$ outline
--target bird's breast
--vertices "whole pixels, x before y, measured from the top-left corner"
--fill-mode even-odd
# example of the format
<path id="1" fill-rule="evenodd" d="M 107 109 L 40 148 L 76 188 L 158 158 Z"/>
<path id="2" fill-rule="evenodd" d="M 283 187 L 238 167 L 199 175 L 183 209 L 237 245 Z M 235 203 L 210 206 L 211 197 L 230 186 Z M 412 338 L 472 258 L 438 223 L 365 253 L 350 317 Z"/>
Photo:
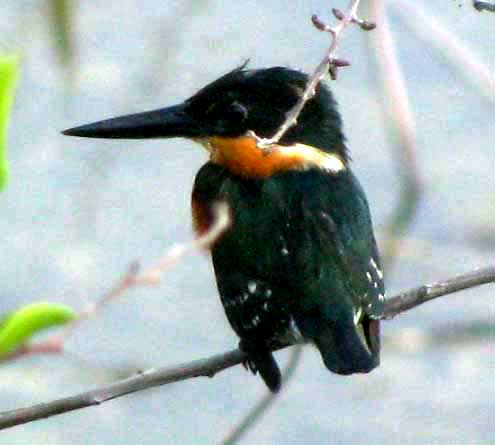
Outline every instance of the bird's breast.
<path id="1" fill-rule="evenodd" d="M 344 161 L 336 154 L 327 153 L 317 148 L 301 143 L 286 146 L 275 144 L 270 146 L 268 150 L 263 150 L 258 147 L 255 139 L 251 136 L 231 137 L 214 136 L 199 141 L 207 150 L 210 154 L 210 161 L 225 168 L 232 174 L 246 178 L 260 179 L 270 177 L 280 172 L 292 170 L 306 170 L 312 168 L 317 168 L 335 174 L 345 169 Z"/>

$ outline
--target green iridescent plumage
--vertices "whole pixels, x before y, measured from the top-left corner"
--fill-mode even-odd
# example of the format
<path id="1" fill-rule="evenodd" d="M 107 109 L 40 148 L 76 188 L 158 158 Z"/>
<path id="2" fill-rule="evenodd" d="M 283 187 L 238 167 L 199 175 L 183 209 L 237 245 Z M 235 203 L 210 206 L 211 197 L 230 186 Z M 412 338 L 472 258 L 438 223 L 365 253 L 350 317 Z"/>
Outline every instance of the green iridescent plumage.
<path id="1" fill-rule="evenodd" d="M 246 174 L 250 168 L 232 169 L 236 162 L 263 162 L 263 156 L 251 156 L 242 144 L 249 130 L 262 137 L 272 136 L 283 121 L 288 111 L 296 102 L 307 80 L 307 76 L 297 71 L 279 67 L 251 71 L 242 66 L 215 81 L 181 104 L 158 110 L 115 118 L 67 130 L 64 134 L 86 137 L 123 138 L 188 137 L 203 143 L 210 152 L 210 161 L 201 168 L 196 177 L 192 196 L 195 225 L 200 233 L 212 223 L 212 208 L 217 201 L 225 201 L 229 206 L 232 218 L 231 228 L 210 248 L 221 300 L 230 324 L 240 338 L 240 347 L 246 352 L 248 368 L 260 374 L 271 391 L 279 390 L 280 372 L 271 350 L 272 345 L 282 339 L 303 337 L 317 345 L 327 369 L 343 375 L 370 371 L 379 364 L 379 320 L 383 310 L 384 286 L 368 205 L 363 190 L 351 170 L 340 117 L 331 92 L 320 84 L 314 96 L 305 106 L 297 122 L 281 139 L 280 145 L 302 144 L 332 155 L 343 168 L 327 169 L 311 164 L 295 165 L 264 177 Z M 222 146 L 209 143 L 213 138 L 222 138 Z M 235 153 L 236 158 L 222 161 Z M 226 151 L 217 156 L 220 149 Z"/>

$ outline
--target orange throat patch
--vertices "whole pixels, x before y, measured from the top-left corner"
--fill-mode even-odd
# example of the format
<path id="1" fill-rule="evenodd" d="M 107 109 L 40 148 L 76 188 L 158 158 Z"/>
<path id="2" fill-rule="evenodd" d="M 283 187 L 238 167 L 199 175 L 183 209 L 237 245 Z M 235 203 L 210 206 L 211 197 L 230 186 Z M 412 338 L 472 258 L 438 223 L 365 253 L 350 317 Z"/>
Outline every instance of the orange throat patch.
<path id="1" fill-rule="evenodd" d="M 298 143 L 289 146 L 277 145 L 270 146 L 270 150 L 264 151 L 258 147 L 254 138 L 250 136 L 232 137 L 225 137 L 216 136 L 198 140 L 210 154 L 210 161 L 224 167 L 233 174 L 248 178 L 262 178 L 269 177 L 277 173 L 290 170 L 307 170 L 311 168 L 321 169 L 331 174 L 336 174 L 346 169 L 344 161 L 336 154 L 330 154 L 311 146 Z"/>

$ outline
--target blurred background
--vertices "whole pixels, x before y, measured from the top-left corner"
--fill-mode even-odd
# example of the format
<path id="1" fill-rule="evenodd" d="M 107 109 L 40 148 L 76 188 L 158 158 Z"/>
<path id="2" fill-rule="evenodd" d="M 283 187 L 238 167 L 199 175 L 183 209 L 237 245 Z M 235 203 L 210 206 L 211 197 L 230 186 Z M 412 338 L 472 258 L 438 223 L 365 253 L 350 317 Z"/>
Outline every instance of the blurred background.
<path id="1" fill-rule="evenodd" d="M 312 13 L 330 21 L 330 6 L 346 8 L 348 1 L 320 0 L 223 2 L 216 0 L 123 0 L 91 1 L 5 0 L 0 3 L 0 50 L 21 53 L 21 72 L 9 133 L 10 185 L 0 196 L 2 245 L 0 314 L 37 299 L 61 302 L 80 310 L 108 290 L 134 259 L 150 265 L 173 244 L 192 239 L 189 203 L 193 177 L 207 157 L 200 147 L 186 141 L 97 141 L 62 137 L 60 130 L 115 115 L 152 109 L 182 101 L 200 87 L 249 59 L 251 68 L 284 65 L 310 72 L 319 63 L 329 39 L 310 25 Z M 382 366 L 369 375 L 344 378 L 328 373 L 316 351 L 306 346 L 301 365 L 276 404 L 240 443 L 421 444 L 484 444 L 493 442 L 495 299 L 493 287 L 485 286 L 440 299 L 384 323 Z M 388 15 L 416 124 L 415 162 L 422 185 L 422 196 L 387 276 L 388 295 L 494 263 L 495 168 L 493 109 L 495 96 L 483 93 L 469 68 L 429 43 L 430 30 L 417 31 L 408 20 L 422 27 L 415 17 L 398 13 L 397 2 Z M 185 258 L 167 274 L 160 287 L 135 289 L 94 319 L 80 325 L 61 356 L 30 356 L 0 364 L 0 412 L 75 394 L 150 367 L 167 366 L 210 356 L 238 345 L 222 311 L 208 256 L 198 253 Z M 238 366 L 209 379 L 196 379 L 124 397 L 105 404 L 2 431 L 2 444 L 112 443 L 127 444 L 188 444 L 221 442 L 265 391 L 263 383 Z M 331 85 L 340 104 L 355 169 L 368 194 L 379 240 L 385 246 L 390 218 L 396 212 L 401 186 L 399 146 L 388 133 L 381 106 L 385 100 L 369 42 L 372 35 L 353 28 L 346 34 L 339 54 L 352 62 Z M 493 72 L 495 68 L 495 14 L 475 12 L 469 0 L 414 2 L 436 18 Z M 282 350 L 277 356 L 282 364 L 290 352 Z"/>

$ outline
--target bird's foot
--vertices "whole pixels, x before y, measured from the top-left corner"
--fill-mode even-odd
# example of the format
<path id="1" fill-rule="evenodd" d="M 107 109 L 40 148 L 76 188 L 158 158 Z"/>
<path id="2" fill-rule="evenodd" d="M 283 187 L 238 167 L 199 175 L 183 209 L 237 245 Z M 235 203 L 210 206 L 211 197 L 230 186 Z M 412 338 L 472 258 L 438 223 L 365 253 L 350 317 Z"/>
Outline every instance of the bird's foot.
<path id="1" fill-rule="evenodd" d="M 255 375 L 257 374 L 257 370 L 256 366 L 252 360 L 251 360 L 247 354 L 245 347 L 243 347 L 243 343 L 244 342 L 240 341 L 238 346 L 240 350 L 246 354 L 245 358 L 242 360 L 242 364 L 246 370 L 250 371 Z"/>

